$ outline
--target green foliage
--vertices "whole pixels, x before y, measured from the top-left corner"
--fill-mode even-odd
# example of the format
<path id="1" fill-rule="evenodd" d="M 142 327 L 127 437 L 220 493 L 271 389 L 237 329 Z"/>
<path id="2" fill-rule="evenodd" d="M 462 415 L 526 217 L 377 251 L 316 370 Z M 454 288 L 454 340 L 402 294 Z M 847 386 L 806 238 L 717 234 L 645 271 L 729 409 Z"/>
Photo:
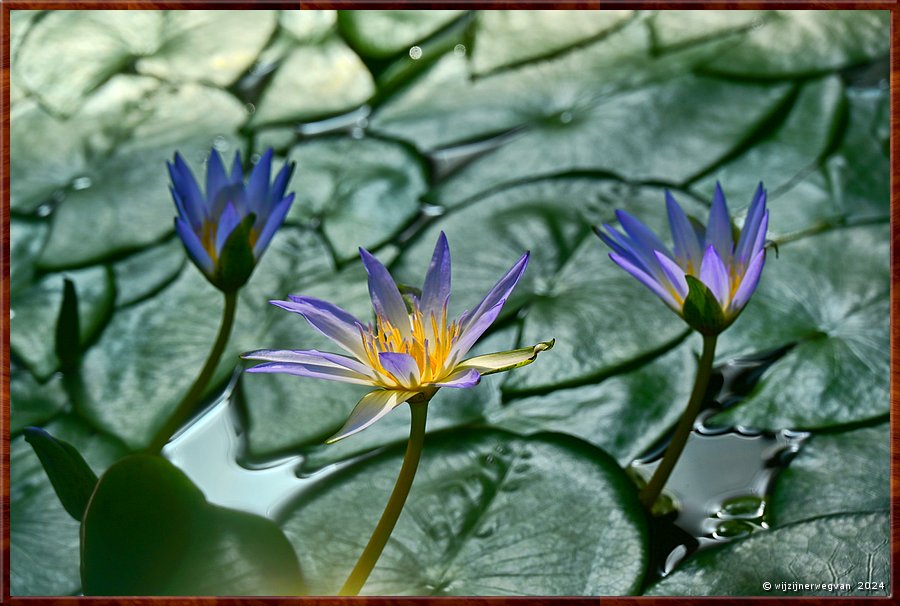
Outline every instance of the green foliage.
<path id="1" fill-rule="evenodd" d="M 297 560 L 312 593 L 333 591 L 344 579 L 388 496 L 410 420 L 405 406 L 350 440 L 323 446 L 366 390 L 357 386 L 277 375 L 244 375 L 233 400 L 243 419 L 241 456 L 254 461 L 302 453 L 304 473 L 341 468 L 279 513 L 292 547 L 273 522 L 209 504 L 193 483 L 162 459 L 132 456 L 103 478 L 88 516 L 84 576 L 79 576 L 79 525 L 65 511 L 82 511 L 88 482 L 60 485 L 143 449 L 189 387 L 209 351 L 221 313 L 221 296 L 186 259 L 172 226 L 174 212 L 164 163 L 178 150 L 198 175 L 211 147 L 251 162 L 271 144 L 282 161 L 297 161 L 292 211 L 240 294 L 233 336 L 206 394 L 212 398 L 239 365 L 238 353 L 256 348 L 325 349 L 331 346 L 301 318 L 266 303 L 298 293 L 333 301 L 367 323 L 372 313 L 357 246 L 374 250 L 401 283 L 420 287 L 439 231 L 448 234 L 454 267 L 451 314 L 470 309 L 525 250 L 532 251 L 529 267 L 498 322 L 474 351 L 483 354 L 556 339 L 555 348 L 524 369 L 484 379 L 474 390 L 442 389 L 431 404 L 424 457 L 408 510 L 365 592 L 396 594 L 589 594 L 664 593 L 761 594 L 764 578 L 826 581 L 837 572 L 863 569 L 872 580 L 887 579 L 887 508 L 890 197 L 887 11 L 613 11 L 545 14 L 510 11 L 11 11 L 10 16 L 10 416 L 10 578 L 12 595 L 291 593 L 303 591 Z M 612 263 L 590 227 L 614 222 L 619 207 L 666 232 L 665 188 L 702 221 L 715 180 L 721 180 L 739 226 L 758 180 L 769 188 L 769 237 L 775 239 L 757 294 L 719 341 L 718 362 L 791 345 L 738 404 L 713 416 L 712 423 L 813 430 L 814 436 L 776 483 L 770 502 L 772 530 L 693 556 L 655 585 L 647 568 L 651 540 L 624 466 L 656 444 L 680 416 L 696 367 L 697 337 L 651 293 Z M 43 453 L 50 477 L 21 433 L 30 424 L 29 438 Z"/>

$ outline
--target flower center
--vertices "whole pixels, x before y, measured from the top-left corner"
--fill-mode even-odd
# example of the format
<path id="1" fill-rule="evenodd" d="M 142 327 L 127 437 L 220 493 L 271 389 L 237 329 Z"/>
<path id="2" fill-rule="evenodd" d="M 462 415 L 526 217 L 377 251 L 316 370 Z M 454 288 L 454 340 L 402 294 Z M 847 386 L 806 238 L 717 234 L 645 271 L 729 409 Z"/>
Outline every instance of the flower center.
<path id="1" fill-rule="evenodd" d="M 375 326 L 359 327 L 363 346 L 368 359 L 369 366 L 377 372 L 385 387 L 416 387 L 439 381 L 452 371 L 455 361 L 450 359 L 451 351 L 459 336 L 460 328 L 456 321 L 447 325 L 447 309 L 443 308 L 440 319 L 433 314 L 425 315 L 416 307 L 408 317 L 410 323 L 409 331 L 402 331 L 385 318 L 377 317 Z M 408 354 L 415 360 L 419 375 L 415 385 L 409 385 L 409 378 L 395 376 L 382 365 L 379 354 L 387 352 Z"/>

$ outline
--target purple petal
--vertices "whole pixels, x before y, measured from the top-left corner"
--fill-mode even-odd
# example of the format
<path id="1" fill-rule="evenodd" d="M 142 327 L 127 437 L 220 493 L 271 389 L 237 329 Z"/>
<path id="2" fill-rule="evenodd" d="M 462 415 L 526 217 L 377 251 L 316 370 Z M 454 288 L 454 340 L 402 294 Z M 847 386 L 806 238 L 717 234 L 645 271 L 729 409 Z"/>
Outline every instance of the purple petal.
<path id="1" fill-rule="evenodd" d="M 685 276 L 685 271 L 677 264 L 663 254 L 657 251 L 655 254 L 662 268 L 670 288 L 676 292 L 682 301 L 688 296 L 689 288 Z"/>
<path id="2" fill-rule="evenodd" d="M 401 332 L 402 336 L 408 336 L 410 332 L 409 315 L 401 295 L 395 282 L 384 265 L 364 249 L 360 247 L 361 258 L 368 275 L 368 286 L 372 303 L 378 317 L 386 320 Z"/>
<path id="3" fill-rule="evenodd" d="M 627 234 L 631 237 L 634 242 L 633 249 L 635 253 L 648 255 L 651 267 L 653 266 L 652 251 L 657 250 L 663 252 L 670 257 L 672 256 L 669 250 L 656 235 L 653 231 L 649 229 L 646 225 L 626 212 L 618 209 L 616 213 L 617 218 Z"/>
<path id="4" fill-rule="evenodd" d="M 615 253 L 610 253 L 610 258 L 616 263 L 646 286 L 664 301 L 667 305 L 678 313 L 681 313 L 681 306 L 669 292 L 655 279 L 642 269 L 629 261 L 629 260 Z"/>
<path id="5" fill-rule="evenodd" d="M 202 210 L 194 206 L 185 204 L 182 198 L 174 187 L 170 187 L 170 191 L 176 206 L 179 217 L 188 222 L 193 230 L 197 231 L 201 228 L 203 221 Z"/>
<path id="6" fill-rule="evenodd" d="M 531 252 L 526 252 L 490 290 L 472 312 L 464 314 L 460 320 L 461 330 L 461 340 L 467 331 L 477 324 L 482 316 L 498 305 L 503 306 L 526 269 Z"/>
<path id="7" fill-rule="evenodd" d="M 673 236 L 675 257 L 683 267 L 690 267 L 699 268 L 702 258 L 702 249 L 701 244 L 689 220 L 680 206 L 667 189 L 665 195 L 669 225 Z"/>
<path id="8" fill-rule="evenodd" d="M 337 433 L 325 442 L 331 443 L 357 433 L 370 426 L 398 406 L 417 394 L 412 391 L 388 390 L 377 390 L 365 395 L 358 403 L 351 413 L 347 421 Z"/>
<path id="9" fill-rule="evenodd" d="M 433 383 L 432 385 L 439 387 L 464 388 L 469 388 L 475 386 L 480 382 L 481 376 L 477 370 L 473 369 L 466 369 L 451 374 L 439 383 Z"/>
<path id="10" fill-rule="evenodd" d="M 406 353 L 382 352 L 379 355 L 379 360 L 384 368 L 390 373 L 399 384 L 410 387 L 417 385 L 420 377 L 420 371 L 416 362 L 412 356 Z"/>
<path id="11" fill-rule="evenodd" d="M 202 271 L 208 275 L 212 275 L 215 268 L 214 263 L 198 237 L 184 220 L 175 217 L 175 225 L 176 231 L 184 244 L 189 255 Z"/>
<path id="12" fill-rule="evenodd" d="M 207 164 L 206 194 L 207 200 L 214 200 L 222 190 L 228 185 L 228 181 L 223 163 L 220 154 L 216 149 L 212 149 Z"/>
<path id="13" fill-rule="evenodd" d="M 236 152 L 229 177 L 230 183 L 243 185 L 243 171 L 240 151 Z"/>
<path id="14" fill-rule="evenodd" d="M 751 252 L 751 258 L 756 256 L 765 246 L 769 214 L 767 210 L 764 214 L 759 226 Z"/>
<path id="15" fill-rule="evenodd" d="M 228 237 L 241 222 L 241 216 L 235 208 L 233 204 L 228 203 L 221 215 L 218 219 L 216 225 L 216 234 L 215 249 L 217 253 L 221 253 L 223 247 Z"/>
<path id="16" fill-rule="evenodd" d="M 253 169 L 246 189 L 249 207 L 252 212 L 256 212 L 258 215 L 262 214 L 268 209 L 269 205 L 268 193 L 271 170 L 271 164 L 273 151 L 270 147 L 262 156 Z"/>
<path id="17" fill-rule="evenodd" d="M 709 244 L 704 255 L 700 270 L 700 279 L 711 291 L 724 310 L 727 308 L 730 291 L 730 286 L 729 273 L 726 267 L 714 246 Z"/>
<path id="18" fill-rule="evenodd" d="M 284 194 L 295 166 L 294 162 L 286 162 L 277 174 L 269 191 L 270 199 L 273 204 L 278 201 L 284 198 Z"/>
<path id="19" fill-rule="evenodd" d="M 246 369 L 251 373 L 279 373 L 312 378 L 316 378 L 360 385 L 374 385 L 373 380 L 369 377 L 343 368 L 310 364 L 295 364 L 276 362 L 268 362 Z"/>
<path id="20" fill-rule="evenodd" d="M 740 285 L 735 293 L 730 306 L 732 313 L 735 313 L 741 310 L 755 291 L 758 284 L 765 261 L 766 252 L 763 248 L 754 256 L 741 280 Z"/>
<path id="21" fill-rule="evenodd" d="M 427 274 L 423 285 L 421 303 L 421 309 L 426 319 L 430 315 L 440 318 L 443 310 L 447 305 L 449 300 L 451 287 L 451 262 L 449 246 L 443 230 L 439 236 Z"/>
<path id="22" fill-rule="evenodd" d="M 355 356 L 360 361 L 364 362 L 368 359 L 362 343 L 360 331 L 361 323 L 353 315 L 330 303 L 316 298 L 297 296 L 289 296 L 290 301 L 270 301 L 271 304 L 301 315 L 315 328 L 338 345 Z"/>
<path id="23" fill-rule="evenodd" d="M 482 335 L 493 323 L 499 315 L 506 301 L 502 300 L 493 307 L 480 315 L 474 323 L 470 324 L 462 331 L 448 356 L 452 363 L 463 358 Z"/>
<path id="24" fill-rule="evenodd" d="M 347 369 L 369 377 L 374 378 L 373 370 L 355 359 L 343 355 L 315 350 L 257 350 L 242 354 L 241 357 L 244 359 L 295 364 L 312 364 Z"/>
<path id="25" fill-rule="evenodd" d="M 760 182 L 750 206 L 737 244 L 735 250 L 735 259 L 739 267 L 746 267 L 752 256 L 752 248 L 757 236 L 765 211 L 767 193 L 763 188 L 762 182 Z"/>
<path id="26" fill-rule="evenodd" d="M 294 193 L 291 193 L 288 197 L 283 200 L 273 209 L 257 239 L 253 249 L 254 257 L 258 260 L 269 244 L 275 233 L 284 221 L 294 199 Z"/>
<path id="27" fill-rule="evenodd" d="M 719 183 L 717 182 L 712 202 L 706 234 L 706 244 L 714 246 L 720 259 L 724 261 L 730 261 L 733 255 L 733 241 L 731 224 L 724 194 Z"/>
<path id="28" fill-rule="evenodd" d="M 200 223 L 207 215 L 207 205 L 194 176 L 182 157 L 176 152 L 174 159 L 174 164 L 167 164 L 171 180 L 183 203 L 189 217 L 198 217 Z"/>

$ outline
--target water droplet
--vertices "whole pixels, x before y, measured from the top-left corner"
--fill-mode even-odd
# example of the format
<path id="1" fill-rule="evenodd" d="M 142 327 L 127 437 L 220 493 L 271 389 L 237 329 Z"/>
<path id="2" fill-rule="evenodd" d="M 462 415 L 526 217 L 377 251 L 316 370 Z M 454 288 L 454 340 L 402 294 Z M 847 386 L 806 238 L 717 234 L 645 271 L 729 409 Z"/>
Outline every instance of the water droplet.
<path id="1" fill-rule="evenodd" d="M 738 520 L 731 520 L 723 522 L 716 527 L 712 534 L 714 538 L 722 540 L 730 540 L 747 536 L 754 531 L 754 527 L 747 522 Z"/>
<path id="2" fill-rule="evenodd" d="M 412 46 L 409 50 L 409 55 L 411 59 L 416 60 L 420 59 L 422 56 L 422 49 L 418 46 Z"/>
<path id="3" fill-rule="evenodd" d="M 92 180 L 88 177 L 79 177 L 74 179 L 72 183 L 72 188 L 75 190 L 83 190 L 89 188 L 92 184 Z"/>
<path id="4" fill-rule="evenodd" d="M 467 50 L 464 44 L 458 44 L 454 47 L 453 52 L 456 57 L 465 57 Z"/>
<path id="5" fill-rule="evenodd" d="M 748 519 L 748 520 L 760 518 L 764 514 L 765 502 L 760 497 L 753 495 L 745 495 L 728 499 L 723 502 L 720 510 L 717 515 L 721 518 L 728 519 Z"/>
<path id="6" fill-rule="evenodd" d="M 253 114 L 256 110 L 256 108 L 254 104 L 249 102 L 245 104 L 245 110 L 246 110 L 248 114 Z"/>
<path id="7" fill-rule="evenodd" d="M 226 152 L 230 147 L 230 143 L 224 136 L 220 135 L 214 138 L 212 146 L 219 152 Z"/>
<path id="8" fill-rule="evenodd" d="M 258 163 L 261 157 L 259 153 L 255 153 L 251 155 L 250 160 L 252 164 L 254 164 Z"/>
<path id="9" fill-rule="evenodd" d="M 531 465 L 526 463 L 521 463 L 516 465 L 512 470 L 516 473 L 526 473 L 531 470 Z"/>
<path id="10" fill-rule="evenodd" d="M 493 465 L 496 461 L 495 457 L 491 454 L 486 454 L 488 455 L 482 455 L 481 458 L 482 463 L 486 465 Z"/>
<path id="11" fill-rule="evenodd" d="M 363 138 L 365 133 L 363 129 L 358 127 L 354 127 L 351 131 L 351 137 L 358 140 Z"/>
<path id="12" fill-rule="evenodd" d="M 571 112 L 567 111 L 564 111 L 559 114 L 559 119 L 560 123 L 564 124 L 568 124 L 572 122 L 573 116 Z"/>
<path id="13" fill-rule="evenodd" d="M 532 458 L 533 457 L 533 453 L 529 450 L 522 450 L 519 454 L 519 458 L 523 460 L 528 460 Z"/>
<path id="14" fill-rule="evenodd" d="M 363 129 L 367 127 L 369 123 L 367 118 L 365 117 L 359 117 L 361 118 L 357 119 L 356 124 L 358 127 Z"/>
<path id="15" fill-rule="evenodd" d="M 53 205 L 49 203 L 44 203 L 37 207 L 35 212 L 38 217 L 46 217 L 50 215 L 53 209 Z"/>
<path id="16" fill-rule="evenodd" d="M 490 520 L 478 527 L 474 533 L 475 538 L 487 538 L 493 535 L 497 530 L 497 524 L 496 520 Z"/>
<path id="17" fill-rule="evenodd" d="M 424 204 L 421 209 L 422 213 L 427 217 L 435 217 L 443 215 L 447 211 L 443 206 L 431 204 Z"/>

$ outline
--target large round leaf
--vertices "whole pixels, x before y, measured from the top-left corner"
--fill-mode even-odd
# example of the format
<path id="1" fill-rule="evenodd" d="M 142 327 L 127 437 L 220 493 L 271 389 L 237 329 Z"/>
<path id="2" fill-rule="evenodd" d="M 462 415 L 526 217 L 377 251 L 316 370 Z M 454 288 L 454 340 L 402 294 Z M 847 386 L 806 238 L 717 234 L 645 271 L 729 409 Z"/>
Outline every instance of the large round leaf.
<path id="1" fill-rule="evenodd" d="M 889 408 L 889 242 L 887 225 L 836 230 L 782 246 L 777 259 L 773 253 L 767 260 L 759 288 L 742 316 L 720 339 L 719 358 L 771 349 L 797 341 L 796 346 L 768 369 L 755 389 L 742 404 L 715 417 L 714 422 L 769 428 L 806 428 L 827 427 L 870 419 L 887 413 Z"/>
<path id="2" fill-rule="evenodd" d="M 180 238 L 173 238 L 161 244 L 136 253 L 112 266 L 116 281 L 116 305 L 121 306 L 132 304 L 154 294 L 174 279 L 185 265 L 186 255 Z"/>
<path id="3" fill-rule="evenodd" d="M 531 128 L 498 149 L 474 160 L 456 173 L 437 190 L 437 197 L 443 204 L 454 204 L 497 186 L 536 177 L 579 171 L 609 172 L 634 179 L 680 184 L 708 169 L 734 149 L 775 109 L 789 91 L 787 87 L 732 82 L 690 75 L 661 84 L 613 95 L 604 99 L 572 98 Z"/>
<path id="4" fill-rule="evenodd" d="M 163 39 L 159 49 L 151 56 L 140 59 L 135 66 L 139 72 L 175 81 L 194 80 L 221 86 L 230 85 L 250 66 L 270 37 L 275 27 L 276 19 L 274 11 L 183 10 L 167 12 Z"/>
<path id="5" fill-rule="evenodd" d="M 418 199 L 426 190 L 425 174 L 420 159 L 398 144 L 369 139 L 322 139 L 296 145 L 287 156 L 300 167 L 293 184 L 298 198 L 291 211 L 290 218 L 321 221 L 323 231 L 340 261 L 358 257 L 358 247 L 372 248 L 382 244 L 411 220 L 418 213 Z"/>
<path id="6" fill-rule="evenodd" d="M 10 594 L 15 595 L 71 595 L 79 591 L 79 523 L 64 510 L 41 464 L 30 445 L 20 436 L 10 442 Z M 110 464 L 125 453 L 124 447 L 116 440 L 98 433 L 81 420 L 71 415 L 66 415 L 44 426 L 49 433 L 75 446 L 96 473 L 100 473 Z"/>
<path id="7" fill-rule="evenodd" d="M 317 45 L 299 45 L 284 58 L 257 105 L 252 121 L 254 126 L 275 122 L 284 122 L 292 120 L 309 120 L 354 109 L 368 100 L 375 92 L 371 75 L 357 55 L 337 37 L 332 37 Z"/>
<path id="8" fill-rule="evenodd" d="M 19 49 L 15 68 L 19 81 L 53 111 L 69 115 L 84 101 L 84 95 L 97 87 L 115 73 L 122 70 L 136 56 L 152 53 L 157 47 L 163 22 L 162 11 L 62 10 L 52 11 L 34 25 Z"/>
<path id="9" fill-rule="evenodd" d="M 800 453 L 779 476 L 771 497 L 771 518 L 776 525 L 783 525 L 828 514 L 879 511 L 887 511 L 890 507 L 889 489 L 890 465 L 890 447 L 889 424 L 883 423 L 876 426 L 829 434 L 815 435 L 804 446 Z"/>
<path id="10" fill-rule="evenodd" d="M 44 423 L 64 409 L 68 403 L 68 396 L 63 385 L 62 376 L 54 375 L 44 383 L 39 383 L 27 369 L 14 366 L 10 370 L 10 406 L 9 429 L 10 435 L 16 434 L 26 427 Z"/>
<path id="11" fill-rule="evenodd" d="M 624 466 L 645 452 L 679 419 L 687 403 L 697 366 L 697 340 L 693 339 L 634 371 L 608 378 L 597 384 L 567 389 L 558 389 L 546 394 L 514 399 L 499 407 L 490 409 L 487 420 L 490 425 L 525 435 L 547 431 L 560 432 L 580 438 L 605 450 Z M 539 364 L 547 362 L 555 349 L 540 358 Z M 533 370 L 541 368 L 535 363 Z"/>
<path id="12" fill-rule="evenodd" d="M 575 45 L 585 44 L 614 28 L 632 15 L 632 11 L 619 10 L 554 12 L 534 10 L 491 10 L 479 12 L 475 32 L 475 46 L 472 56 L 473 71 L 478 74 L 494 71 L 498 69 L 557 54 Z M 528 44 L 522 44 L 527 38 Z"/>
<path id="13" fill-rule="evenodd" d="M 644 515 L 631 482 L 609 456 L 576 440 L 553 436 L 525 440 L 501 433 L 471 431 L 428 437 L 411 494 L 387 547 L 361 593 L 369 595 L 597 595 L 633 593 L 639 587 L 646 559 Z M 398 473 L 403 449 L 398 448 L 351 466 L 311 490 L 283 526 L 297 549 L 314 594 L 334 594 L 352 568 L 379 517 Z"/>
<path id="14" fill-rule="evenodd" d="M 889 514 L 885 512 L 828 516 L 766 532 L 758 533 L 747 539 L 701 553 L 667 577 L 650 588 L 648 595 L 761 596 L 787 596 L 818 595 L 831 597 L 840 596 L 890 596 L 890 531 Z M 879 590 L 863 591 L 857 589 L 858 581 L 884 584 Z M 793 587 L 794 583 L 811 584 L 810 589 Z M 777 583 L 788 583 L 790 587 L 778 587 Z"/>
<path id="15" fill-rule="evenodd" d="M 735 46 L 712 61 L 706 68 L 719 73 L 749 77 L 797 77 L 833 70 L 865 62 L 888 53 L 890 42 L 889 11 L 828 10 L 778 11 L 761 21 Z"/>
<path id="16" fill-rule="evenodd" d="M 113 465 L 100 479 L 85 514 L 82 531 L 82 576 L 85 595 L 301 595 L 304 588 L 296 558 L 290 545 L 276 525 L 265 518 L 210 505 L 185 474 L 163 458 L 146 455 L 132 455 Z"/>
<path id="17" fill-rule="evenodd" d="M 456 10 L 368 10 L 364 11 L 341 11 L 339 19 L 341 29 L 356 49 L 364 55 L 379 58 L 385 58 L 405 50 L 445 25 L 463 12 Z"/>
<path id="18" fill-rule="evenodd" d="M 710 38 L 738 35 L 759 26 L 772 16 L 772 11 L 752 10 L 660 10 L 653 15 L 649 22 L 652 29 L 655 46 L 658 50 L 669 52 L 677 48 L 699 43 Z"/>

